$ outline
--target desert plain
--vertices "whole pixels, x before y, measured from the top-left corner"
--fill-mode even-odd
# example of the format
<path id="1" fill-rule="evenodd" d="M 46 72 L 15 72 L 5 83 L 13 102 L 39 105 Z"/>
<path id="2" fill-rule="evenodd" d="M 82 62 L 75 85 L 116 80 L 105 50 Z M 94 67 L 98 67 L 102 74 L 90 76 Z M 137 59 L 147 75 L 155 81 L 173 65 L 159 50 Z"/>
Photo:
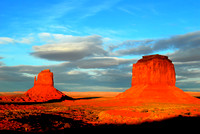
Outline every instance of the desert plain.
<path id="1" fill-rule="evenodd" d="M 133 102 L 116 100 L 113 98 L 121 92 L 62 92 L 65 94 L 73 98 L 74 99 L 69 100 L 65 100 L 57 102 L 13 102 L 0 102 L 0 132 L 51 132 L 64 133 L 69 128 L 137 128 L 145 128 L 151 127 L 155 128 L 178 127 L 178 126 L 185 127 L 197 127 L 199 123 L 200 119 L 200 104 L 189 104 L 155 103 L 149 103 L 137 104 L 133 105 Z M 21 95 L 25 92 L 1 92 L 0 95 L 3 96 L 17 95 Z M 186 93 L 196 97 L 200 97 L 200 92 L 186 92 Z"/>
<path id="2" fill-rule="evenodd" d="M 200 120 L 200 92 L 185 92 L 177 87 L 175 86 L 176 81 L 174 65 L 171 60 L 169 60 L 167 56 L 157 55 L 150 55 L 148 56 L 144 56 L 135 64 L 133 64 L 132 77 L 132 86 L 123 92 L 72 92 L 60 91 L 55 88 L 53 74 L 49 69 L 42 70 L 34 80 L 34 86 L 25 92 L 0 92 L 0 132 L 17 132 L 21 133 L 25 132 L 36 133 L 40 132 L 63 133 L 68 132 L 68 128 L 177 128 L 198 128 Z"/>

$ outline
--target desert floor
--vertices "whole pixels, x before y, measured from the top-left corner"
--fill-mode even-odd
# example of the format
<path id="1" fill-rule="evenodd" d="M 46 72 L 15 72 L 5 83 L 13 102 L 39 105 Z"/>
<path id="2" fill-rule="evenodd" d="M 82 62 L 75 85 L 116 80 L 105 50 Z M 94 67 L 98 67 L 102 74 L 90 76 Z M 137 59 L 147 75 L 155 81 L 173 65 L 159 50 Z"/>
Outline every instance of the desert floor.
<path id="1" fill-rule="evenodd" d="M 112 98 L 121 92 L 63 92 L 67 95 L 73 98 L 72 100 L 66 100 L 54 102 L 47 102 L 43 103 L 33 102 L 20 102 L 16 103 L 10 102 L 0 102 L 0 133 L 3 132 L 50 132 L 63 133 L 69 129 L 67 128 L 160 128 L 173 127 L 177 128 L 180 126 L 181 128 L 188 127 L 198 128 L 200 120 L 200 104 L 179 104 L 157 103 L 135 104 L 129 101 L 119 101 Z M 6 96 L 13 95 L 19 95 L 23 93 L 23 92 L 4 93 L 0 92 L 0 95 Z M 189 94 L 196 97 L 200 97 L 200 92 L 186 92 Z"/>

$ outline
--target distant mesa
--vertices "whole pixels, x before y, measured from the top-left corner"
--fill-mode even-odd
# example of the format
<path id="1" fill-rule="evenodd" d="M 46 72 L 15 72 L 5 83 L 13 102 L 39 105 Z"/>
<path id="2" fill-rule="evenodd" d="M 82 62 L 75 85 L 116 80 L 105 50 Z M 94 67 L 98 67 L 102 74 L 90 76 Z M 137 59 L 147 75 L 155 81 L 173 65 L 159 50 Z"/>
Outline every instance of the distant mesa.
<path id="1" fill-rule="evenodd" d="M 57 101 L 61 101 L 65 99 L 73 99 L 67 96 L 66 95 L 55 88 L 54 87 L 54 83 L 53 74 L 49 69 L 45 69 L 47 70 L 44 70 L 39 73 L 37 79 L 35 75 L 34 82 L 34 86 L 25 93 L 26 94 L 21 95 L 3 96 L 0 97 L 0 100 L 4 102 L 40 102 Z"/>
<path id="2" fill-rule="evenodd" d="M 186 93 L 185 94 L 182 90 L 175 86 L 176 80 L 175 71 L 174 66 L 171 60 L 169 60 L 167 56 L 160 55 L 156 54 L 157 55 L 151 55 L 145 56 L 144 55 L 142 59 L 138 60 L 136 64 L 133 64 L 132 73 L 132 87 L 127 90 L 124 92 L 116 96 L 117 99 L 125 99 L 134 101 L 139 102 L 154 102 L 173 103 L 192 103 L 199 102 L 199 99 L 196 98 L 191 96 Z"/>
<path id="3" fill-rule="evenodd" d="M 34 81 L 34 86 L 25 93 L 25 95 L 29 97 L 32 100 L 42 102 L 52 100 L 58 100 L 66 96 L 66 95 L 61 92 L 55 88 L 54 89 L 54 84 L 53 73 L 48 69 L 41 71 L 38 75 L 37 80 L 35 76 Z"/>

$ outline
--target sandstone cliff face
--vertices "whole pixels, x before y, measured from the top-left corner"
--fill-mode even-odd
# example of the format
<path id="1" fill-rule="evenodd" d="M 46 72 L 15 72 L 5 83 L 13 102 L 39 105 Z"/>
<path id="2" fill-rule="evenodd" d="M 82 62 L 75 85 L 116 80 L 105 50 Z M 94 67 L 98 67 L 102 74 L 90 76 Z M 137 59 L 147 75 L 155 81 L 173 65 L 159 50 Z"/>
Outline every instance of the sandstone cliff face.
<path id="1" fill-rule="evenodd" d="M 55 87 L 54 89 L 53 73 L 48 69 L 41 71 L 38 75 L 37 80 L 35 76 L 34 82 L 34 86 L 25 93 L 26 96 L 30 98 L 31 101 L 42 102 L 57 99 L 55 100 L 60 99 L 66 95 L 56 89 Z"/>
<path id="2" fill-rule="evenodd" d="M 155 55 L 151 55 L 149 56 L 143 56 L 143 58 L 139 60 L 136 64 L 133 64 L 132 75 L 132 86 L 137 85 L 166 85 L 175 86 L 175 80 L 176 82 L 175 75 L 175 71 L 174 66 L 171 61 L 172 60 L 169 60 L 167 56 Z"/>
<path id="3" fill-rule="evenodd" d="M 132 75 L 132 87 L 124 92 L 116 96 L 116 99 L 121 99 L 129 101 L 139 102 L 143 103 L 147 102 L 178 103 L 199 103 L 199 99 L 197 99 L 185 93 L 180 89 L 175 86 L 176 79 L 175 78 L 175 71 L 174 66 L 171 60 L 169 60 L 167 56 L 157 55 L 150 55 L 148 56 L 143 56 L 143 58 L 139 60 L 136 64 L 133 64 Z"/>
<path id="4" fill-rule="evenodd" d="M 51 70 L 47 69 L 42 71 L 38 74 L 38 78 L 36 81 L 36 77 L 35 75 L 34 82 L 34 86 L 38 85 L 51 86 L 53 87 L 54 85 L 53 77 L 53 73 L 49 71 Z"/>

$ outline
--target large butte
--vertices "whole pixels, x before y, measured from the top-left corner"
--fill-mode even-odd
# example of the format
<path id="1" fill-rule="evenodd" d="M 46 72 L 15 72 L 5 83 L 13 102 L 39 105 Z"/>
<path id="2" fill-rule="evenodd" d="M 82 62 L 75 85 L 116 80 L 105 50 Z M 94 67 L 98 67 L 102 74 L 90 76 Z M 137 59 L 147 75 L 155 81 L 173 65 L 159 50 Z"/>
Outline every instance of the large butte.
<path id="1" fill-rule="evenodd" d="M 132 87 L 128 89 L 124 92 L 116 96 L 116 99 L 120 99 L 129 101 L 129 100 L 137 102 L 145 103 L 146 102 L 152 102 L 173 103 L 199 103 L 199 99 L 193 97 L 182 91 L 182 90 L 175 86 L 176 80 L 175 71 L 174 66 L 171 60 L 169 60 L 167 56 L 159 55 L 149 55 L 147 56 L 143 56 L 143 58 L 139 60 L 136 64 L 133 64 L 132 73 Z"/>
<path id="2" fill-rule="evenodd" d="M 29 97 L 32 100 L 30 101 L 43 102 L 53 100 L 58 100 L 62 99 L 67 96 L 55 88 L 54 89 L 54 84 L 53 73 L 48 69 L 41 71 L 38 75 L 37 80 L 35 76 L 34 82 L 34 86 L 25 93 L 25 95 Z"/>

